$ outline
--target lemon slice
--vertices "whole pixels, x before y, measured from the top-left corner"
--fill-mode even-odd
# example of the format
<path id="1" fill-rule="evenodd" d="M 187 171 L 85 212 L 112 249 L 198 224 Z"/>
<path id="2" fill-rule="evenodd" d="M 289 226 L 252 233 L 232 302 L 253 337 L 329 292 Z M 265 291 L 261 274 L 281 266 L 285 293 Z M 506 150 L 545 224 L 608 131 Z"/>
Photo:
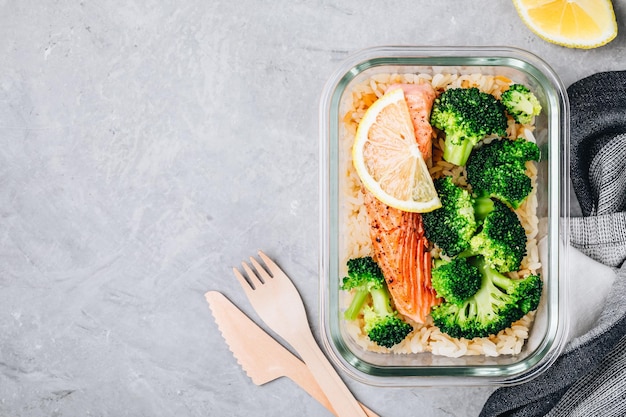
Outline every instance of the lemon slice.
<path id="1" fill-rule="evenodd" d="M 616 37 L 618 28 L 611 0 L 512 0 L 518 13 L 523 21 L 533 32 L 546 41 L 567 47 L 574 48 L 588 49 L 605 45 Z"/>
<path id="2" fill-rule="evenodd" d="M 406 100 L 402 89 L 395 89 L 388 92 L 372 104 L 366 112 L 357 129 L 352 151 L 354 166 L 364 186 L 378 199 L 389 206 L 408 212 L 427 212 L 442 207 L 426 164 L 417 144 Z"/>

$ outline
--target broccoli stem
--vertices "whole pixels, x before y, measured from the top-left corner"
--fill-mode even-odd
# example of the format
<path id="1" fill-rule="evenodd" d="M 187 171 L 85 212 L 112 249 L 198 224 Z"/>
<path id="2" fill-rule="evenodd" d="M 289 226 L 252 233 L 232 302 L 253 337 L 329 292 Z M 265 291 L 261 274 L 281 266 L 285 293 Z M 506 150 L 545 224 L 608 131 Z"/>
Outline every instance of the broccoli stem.
<path id="1" fill-rule="evenodd" d="M 367 287 L 363 287 L 356 290 L 353 298 L 349 306 L 344 313 L 344 317 L 348 320 L 355 320 L 359 314 L 364 303 L 368 296 L 370 292 L 368 291 Z"/>
<path id="2" fill-rule="evenodd" d="M 393 314 L 390 303 L 390 298 L 389 294 L 385 288 L 382 287 L 378 289 L 373 289 L 371 292 L 373 303 L 373 308 L 376 313 L 381 317 L 391 315 Z"/>
<path id="3" fill-rule="evenodd" d="M 494 285 L 502 290 L 507 293 L 511 293 L 514 288 L 514 284 L 512 280 L 490 267 L 482 256 L 478 256 L 472 259 L 472 264 L 480 270 L 482 275 L 486 278 Z"/>
<path id="4" fill-rule="evenodd" d="M 474 146 L 474 144 L 471 140 L 467 139 L 460 139 L 447 137 L 444 143 L 443 159 L 453 164 L 460 166 L 464 166 L 466 163 Z"/>
<path id="5" fill-rule="evenodd" d="M 494 285 L 502 290 L 508 294 L 512 292 L 514 288 L 514 282 L 510 279 L 499 273 L 498 273 L 487 265 L 483 261 L 481 267 L 485 275 L 489 277 Z"/>
<path id="6" fill-rule="evenodd" d="M 481 305 L 489 305 L 501 307 L 505 304 L 504 300 L 498 297 L 493 296 L 498 292 L 494 291 L 496 287 L 506 291 L 511 288 L 511 281 L 501 274 L 489 267 L 482 256 L 478 256 L 471 259 L 471 263 L 478 268 L 482 276 L 482 283 L 481 288 L 475 295 L 474 300 Z"/>
<path id="7" fill-rule="evenodd" d="M 394 314 L 390 302 L 390 296 L 385 287 L 383 287 L 376 289 L 368 289 L 366 286 L 361 288 L 357 289 L 350 304 L 344 313 L 344 317 L 348 320 L 355 320 L 361 311 L 364 304 L 370 294 L 373 302 L 373 309 L 375 313 L 382 317 Z"/>
<path id="8" fill-rule="evenodd" d="M 474 215 L 476 220 L 482 222 L 486 218 L 488 214 L 492 212 L 494 208 L 494 204 L 493 200 L 489 197 L 477 197 L 474 202 Z"/>

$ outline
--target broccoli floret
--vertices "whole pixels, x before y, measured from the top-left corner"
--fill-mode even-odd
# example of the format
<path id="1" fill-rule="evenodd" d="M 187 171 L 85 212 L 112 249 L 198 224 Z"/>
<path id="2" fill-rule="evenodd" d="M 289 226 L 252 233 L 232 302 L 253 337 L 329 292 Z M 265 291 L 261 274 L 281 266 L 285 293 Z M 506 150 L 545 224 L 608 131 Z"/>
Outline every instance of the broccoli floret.
<path id="1" fill-rule="evenodd" d="M 494 134 L 501 136 L 506 135 L 507 121 L 506 111 L 502 103 L 493 96 L 480 90 L 475 87 L 470 88 L 452 88 L 443 92 L 434 102 L 430 120 L 431 125 L 443 131 L 445 135 L 443 158 L 447 161 L 460 166 L 464 166 L 473 147 L 486 136 Z"/>
<path id="2" fill-rule="evenodd" d="M 509 87 L 509 89 L 501 94 L 501 101 L 507 111 L 514 119 L 517 123 L 528 124 L 532 122 L 532 118 L 540 114 L 542 108 L 536 96 L 525 86 L 521 84 L 514 84 Z"/>
<path id="3" fill-rule="evenodd" d="M 350 305 L 344 313 L 344 317 L 348 320 L 354 320 L 358 317 L 359 313 L 363 313 L 365 324 L 364 329 L 370 339 L 379 345 L 389 348 L 402 341 L 413 329 L 411 325 L 403 320 L 391 305 L 391 298 L 387 288 L 382 271 L 372 257 L 362 257 L 349 259 L 347 263 L 348 271 L 348 276 L 343 278 L 342 289 L 347 291 L 354 290 L 354 295 Z M 372 307 L 365 302 L 371 297 Z"/>
<path id="4" fill-rule="evenodd" d="M 448 256 L 455 256 L 469 248 L 471 237 L 477 232 L 477 221 L 481 221 L 493 208 L 493 204 L 490 198 L 473 198 L 467 190 L 453 183 L 452 177 L 446 176 L 434 180 L 434 184 L 442 205 L 440 208 L 427 213 L 422 214 L 425 235 L 428 240 L 435 244 Z"/>
<path id="5" fill-rule="evenodd" d="M 422 214 L 425 235 L 428 240 L 438 245 L 447 256 L 454 256 L 468 248 L 470 239 L 476 231 L 476 222 L 474 216 L 473 199 L 468 191 L 454 184 L 450 176 L 434 179 L 434 185 L 443 207 Z"/>
<path id="6" fill-rule="evenodd" d="M 393 311 L 390 305 L 389 296 L 384 294 L 386 291 L 372 293 L 373 299 L 373 307 L 367 306 L 364 309 L 364 315 L 365 325 L 364 330 L 367 334 L 370 340 L 381 346 L 390 348 L 404 340 L 413 329 L 412 326 L 400 318 L 397 312 Z"/>
<path id="7" fill-rule="evenodd" d="M 490 196 L 498 199 L 517 209 L 532 191 L 532 185 L 530 177 L 526 173 L 525 162 L 530 161 L 538 161 L 540 157 L 540 152 L 537 145 L 522 138 L 513 140 L 505 139 L 494 140 L 475 149 L 471 154 L 466 164 L 467 179 L 474 193 L 481 196 Z"/>
<path id="8" fill-rule="evenodd" d="M 425 235 L 428 240 L 438 246 L 446 256 L 451 257 L 458 256 L 467 257 L 477 255 L 483 255 L 492 267 L 502 272 L 517 271 L 526 252 L 526 233 L 516 213 L 503 202 L 487 197 L 472 197 L 467 190 L 454 184 L 451 177 L 442 177 L 433 181 L 442 203 L 442 207 L 431 212 L 422 214 Z"/>
<path id="9" fill-rule="evenodd" d="M 361 258 L 351 258 L 347 263 L 348 275 L 343 278 L 341 288 L 346 291 L 355 290 L 354 296 L 350 305 L 344 313 L 346 320 L 355 320 L 361 311 L 364 304 L 371 292 L 381 290 L 385 285 L 384 277 L 381 269 L 372 257 L 363 257 Z"/>
<path id="10" fill-rule="evenodd" d="M 526 252 L 527 235 L 516 213 L 503 203 L 497 200 L 493 200 L 493 210 L 485 218 L 479 232 L 470 239 L 470 249 L 464 252 L 463 256 L 482 255 L 489 266 L 501 272 L 517 271 Z"/>
<path id="11" fill-rule="evenodd" d="M 431 315 L 435 324 L 441 331 L 455 338 L 462 338 L 471 339 L 477 337 L 485 337 L 496 334 L 538 307 L 543 284 L 539 275 L 531 275 L 519 280 L 510 279 L 489 267 L 482 257 L 476 257 L 469 260 L 481 272 L 481 287 L 472 297 L 461 303 L 454 303 L 446 301 L 432 308 Z"/>
<path id="12" fill-rule="evenodd" d="M 431 280 L 432 286 L 438 297 L 444 298 L 446 302 L 457 304 L 466 300 L 477 292 L 481 286 L 481 275 L 478 268 L 468 262 L 467 258 L 456 257 L 448 261 L 441 259 L 435 260 L 434 265 L 431 271 Z"/>

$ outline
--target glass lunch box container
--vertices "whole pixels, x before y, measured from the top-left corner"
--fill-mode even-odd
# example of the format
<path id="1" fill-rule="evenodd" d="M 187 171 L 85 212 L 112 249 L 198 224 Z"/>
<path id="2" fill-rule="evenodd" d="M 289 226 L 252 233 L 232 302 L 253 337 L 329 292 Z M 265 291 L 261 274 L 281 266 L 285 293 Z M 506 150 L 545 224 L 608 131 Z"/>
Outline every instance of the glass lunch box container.
<path id="1" fill-rule="evenodd" d="M 568 238 L 569 196 L 568 143 L 569 138 L 567 94 L 559 78 L 549 66 L 538 57 L 524 50 L 508 47 L 431 47 L 387 46 L 366 49 L 353 54 L 339 66 L 326 83 L 320 102 L 320 216 L 321 220 L 320 291 L 320 326 L 322 341 L 326 352 L 335 366 L 357 381 L 377 386 L 490 385 L 512 385 L 534 378 L 551 365 L 563 348 L 567 332 L 566 313 L 566 254 Z M 465 344 L 447 351 L 436 344 L 437 335 L 422 336 L 427 340 L 404 348 L 403 353 L 370 350 L 355 333 L 354 325 L 342 318 L 348 303 L 347 293 L 340 289 L 355 232 L 353 224 L 347 225 L 346 205 L 355 204 L 346 184 L 350 181 L 351 143 L 354 133 L 348 125 L 349 114 L 355 111 L 354 102 L 365 90 L 377 88 L 377 83 L 404 81 L 415 82 L 421 77 L 434 83 L 443 76 L 458 79 L 476 77 L 493 81 L 499 79 L 527 85 L 543 105 L 541 114 L 536 117 L 532 134 L 541 152 L 536 174 L 537 255 L 541 265 L 538 270 L 544 282 L 541 303 L 528 324 L 527 335 L 516 341 L 517 347 L 510 354 L 493 345 L 502 341 L 487 341 L 477 351 Z"/>

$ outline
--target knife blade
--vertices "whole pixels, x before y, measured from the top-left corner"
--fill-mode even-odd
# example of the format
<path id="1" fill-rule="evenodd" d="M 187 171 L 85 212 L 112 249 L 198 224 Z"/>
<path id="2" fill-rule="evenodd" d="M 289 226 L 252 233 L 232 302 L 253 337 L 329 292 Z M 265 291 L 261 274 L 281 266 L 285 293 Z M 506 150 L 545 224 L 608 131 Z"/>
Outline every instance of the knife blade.
<path id="1" fill-rule="evenodd" d="M 249 318 L 222 294 L 217 291 L 208 291 L 205 296 L 220 331 L 231 351 L 239 364 L 256 385 L 262 385 L 283 376 L 289 378 L 297 384 L 335 415 L 334 410 L 305 363 L 285 348 Z M 369 417 L 379 417 L 362 404 L 363 409 Z"/>

